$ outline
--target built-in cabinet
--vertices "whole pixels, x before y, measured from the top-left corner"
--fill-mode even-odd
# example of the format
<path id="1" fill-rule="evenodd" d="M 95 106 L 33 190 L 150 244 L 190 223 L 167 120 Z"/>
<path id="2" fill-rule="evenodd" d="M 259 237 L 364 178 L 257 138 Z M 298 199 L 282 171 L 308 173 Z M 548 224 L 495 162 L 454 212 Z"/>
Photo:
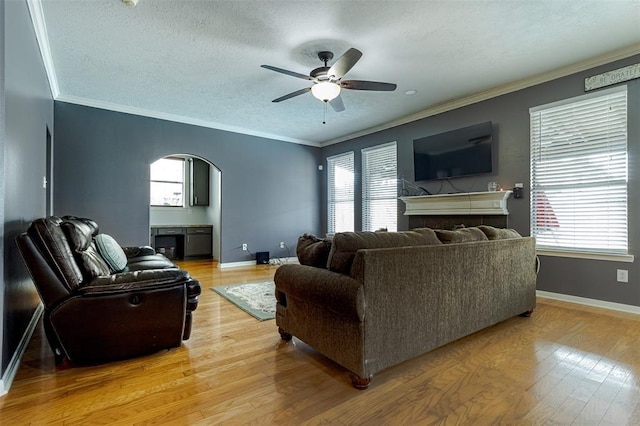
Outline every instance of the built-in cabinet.
<path id="1" fill-rule="evenodd" d="M 212 253 L 212 226 L 206 227 L 190 227 L 186 228 L 185 257 L 211 257 Z"/>
<path id="2" fill-rule="evenodd" d="M 171 226 L 151 226 L 151 232 L 150 239 L 152 247 L 158 252 L 172 259 L 212 258 L 212 241 L 213 227 L 210 225 L 189 225 L 175 226 Z"/>
<path id="3" fill-rule="evenodd" d="M 209 164 L 206 162 L 197 158 L 189 158 L 190 168 L 189 166 L 190 174 L 191 189 L 190 194 L 190 206 L 209 206 L 210 202 L 210 175 Z"/>

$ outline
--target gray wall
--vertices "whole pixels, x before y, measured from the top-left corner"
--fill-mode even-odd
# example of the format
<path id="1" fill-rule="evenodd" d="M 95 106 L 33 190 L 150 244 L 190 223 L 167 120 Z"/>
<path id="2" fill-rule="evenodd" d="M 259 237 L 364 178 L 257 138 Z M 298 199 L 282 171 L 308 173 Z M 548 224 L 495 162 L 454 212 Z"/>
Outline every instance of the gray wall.
<path id="1" fill-rule="evenodd" d="M 45 175 L 46 132 L 47 126 L 53 133 L 53 101 L 26 2 L 21 0 L 2 1 L 3 76 L 0 96 L 4 104 L 0 137 L 0 171 L 2 186 L 0 190 L 0 212 L 2 227 L 0 231 L 3 237 L 1 270 L 2 274 L 2 372 L 4 373 L 23 336 L 39 302 L 39 298 L 19 255 L 14 240 L 19 233 L 24 232 L 30 221 L 45 214 L 45 191 L 42 186 L 42 180 Z"/>
<path id="2" fill-rule="evenodd" d="M 242 243 L 247 243 L 250 251 L 269 251 L 272 255 L 285 257 L 289 254 L 279 248 L 279 241 L 285 241 L 294 256 L 298 236 L 304 232 L 319 232 L 320 192 L 319 149 L 295 144 L 133 115 L 59 102 L 55 102 L 55 116 L 54 211 L 57 216 L 69 214 L 94 218 L 104 232 L 112 235 L 123 245 L 149 244 L 149 166 L 153 161 L 170 154 L 181 153 L 199 156 L 209 161 L 221 170 L 222 227 L 221 232 L 221 263 L 248 261 L 253 258 L 241 249 Z"/>
<path id="3" fill-rule="evenodd" d="M 420 182 L 421 186 L 434 193 L 457 192 L 457 188 L 465 192 L 486 191 L 488 181 L 496 181 L 504 187 L 511 188 L 517 182 L 525 183 L 525 198 L 509 200 L 509 225 L 524 235 L 529 235 L 529 108 L 584 94 L 584 78 L 596 74 L 640 62 L 640 55 L 505 95 L 362 137 L 322 148 L 322 158 L 326 165 L 326 157 L 351 150 L 355 151 L 356 167 L 356 228 L 360 229 L 360 167 L 360 149 L 391 141 L 398 141 L 398 174 L 413 182 L 413 157 L 412 144 L 414 139 L 486 121 L 493 121 L 498 143 L 498 169 L 495 174 L 451 180 L 455 188 L 445 182 L 442 187 L 436 182 Z M 640 269 L 637 261 L 632 264 L 628 263 L 574 259 L 544 256 L 538 280 L 538 289 L 553 292 L 640 306 Z M 629 151 L 629 241 L 630 253 L 638 257 L 640 246 L 640 222 L 636 219 L 640 213 L 640 179 L 638 175 L 640 167 L 640 81 L 637 79 L 626 83 L 628 87 Z M 403 214 L 405 205 L 399 201 L 398 230 L 408 229 L 408 219 Z M 616 283 L 616 269 L 629 269 L 629 284 Z M 322 190 L 322 228 L 326 233 L 326 178 Z"/>

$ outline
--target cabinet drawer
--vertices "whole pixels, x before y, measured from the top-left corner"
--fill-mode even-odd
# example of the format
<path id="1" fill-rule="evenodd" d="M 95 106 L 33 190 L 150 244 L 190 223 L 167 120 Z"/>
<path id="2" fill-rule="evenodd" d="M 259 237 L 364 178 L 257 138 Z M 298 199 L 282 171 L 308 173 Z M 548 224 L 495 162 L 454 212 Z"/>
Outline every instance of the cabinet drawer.
<path id="1" fill-rule="evenodd" d="M 197 227 L 193 228 L 187 228 L 187 234 L 211 234 L 212 232 L 212 227 Z"/>
<path id="2" fill-rule="evenodd" d="M 156 235 L 169 235 L 180 234 L 184 234 L 184 229 L 182 228 L 157 228 Z"/>

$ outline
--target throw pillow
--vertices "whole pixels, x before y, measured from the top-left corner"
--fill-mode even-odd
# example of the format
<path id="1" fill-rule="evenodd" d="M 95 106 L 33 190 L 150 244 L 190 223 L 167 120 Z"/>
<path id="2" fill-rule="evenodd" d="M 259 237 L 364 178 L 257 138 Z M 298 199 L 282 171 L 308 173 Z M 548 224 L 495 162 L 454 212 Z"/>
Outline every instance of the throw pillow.
<path id="1" fill-rule="evenodd" d="M 300 264 L 305 265 L 326 268 L 328 256 L 331 246 L 331 240 L 321 239 L 311 234 L 305 234 L 299 237 L 296 252 Z"/>
<path id="2" fill-rule="evenodd" d="M 113 272 L 121 272 L 127 266 L 127 258 L 123 250 L 114 238 L 106 234 L 99 234 L 95 236 L 95 241 L 99 252 L 103 258 L 107 263 Z"/>
<path id="3" fill-rule="evenodd" d="M 463 243 L 481 241 L 487 241 L 488 239 L 486 235 L 482 231 L 475 227 L 469 227 L 456 230 L 435 230 L 436 234 L 442 243 L 446 244 Z"/>
<path id="4" fill-rule="evenodd" d="M 495 228 L 495 227 L 485 225 L 481 225 L 477 227 L 486 235 L 489 240 L 497 240 L 506 239 L 521 238 L 522 236 L 516 230 L 512 229 Z"/>
<path id="5" fill-rule="evenodd" d="M 416 232 L 422 235 L 425 239 L 425 240 L 424 244 L 427 245 L 442 244 L 434 230 L 430 228 L 416 228 L 411 230 L 411 231 Z"/>

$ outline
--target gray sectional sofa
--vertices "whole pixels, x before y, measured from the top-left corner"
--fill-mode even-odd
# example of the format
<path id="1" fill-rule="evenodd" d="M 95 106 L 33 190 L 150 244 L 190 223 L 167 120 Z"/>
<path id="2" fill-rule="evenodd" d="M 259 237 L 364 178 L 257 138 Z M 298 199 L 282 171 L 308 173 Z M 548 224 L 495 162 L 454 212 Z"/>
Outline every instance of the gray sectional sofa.
<path id="1" fill-rule="evenodd" d="M 427 228 L 395 233 L 353 232 L 336 234 L 331 242 L 304 235 L 298 243 L 298 256 L 301 264 L 282 265 L 275 273 L 277 307 L 276 320 L 282 338 L 288 340 L 295 336 L 350 371 L 352 383 L 358 389 L 366 389 L 375 373 L 514 316 L 530 314 L 536 305 L 536 265 L 535 242 L 532 237 L 522 237 L 515 231 L 482 226 L 454 231 L 432 230 Z"/>

